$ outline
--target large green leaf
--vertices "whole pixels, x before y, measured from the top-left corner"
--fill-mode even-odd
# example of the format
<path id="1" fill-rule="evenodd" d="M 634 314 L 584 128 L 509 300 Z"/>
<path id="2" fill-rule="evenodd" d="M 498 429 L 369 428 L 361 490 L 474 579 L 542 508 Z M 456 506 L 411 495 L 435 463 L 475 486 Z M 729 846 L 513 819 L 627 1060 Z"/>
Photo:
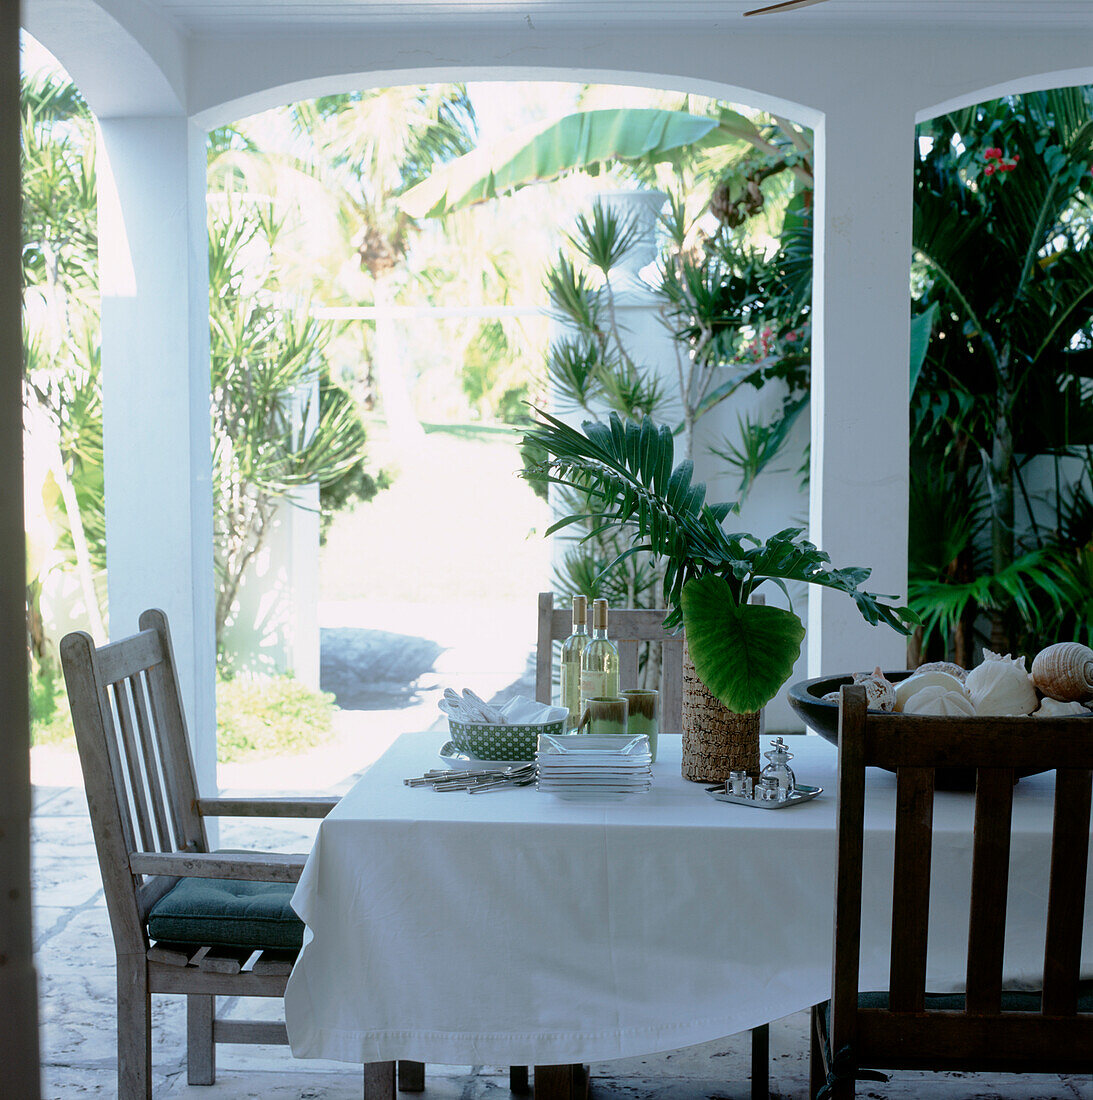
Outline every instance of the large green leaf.
<path id="1" fill-rule="evenodd" d="M 699 677 L 712 693 L 730 710 L 740 713 L 758 710 L 774 696 L 789 677 L 799 653 L 805 630 L 799 618 L 790 611 L 772 606 L 737 603 L 729 585 L 721 576 L 707 575 L 689 580 L 683 587 L 682 598 L 683 619 L 689 651 Z"/>
<path id="2" fill-rule="evenodd" d="M 493 145 L 477 149 L 444 165 L 399 198 L 400 207 L 413 217 L 440 216 L 452 210 L 486 200 L 533 183 L 547 181 L 567 172 L 612 160 L 661 159 L 686 145 L 694 144 L 719 127 L 718 120 L 677 111 L 645 108 L 600 110 L 574 113 L 547 125 L 540 124 L 515 132 Z M 725 134 L 726 140 L 735 140 L 735 135 Z"/>
<path id="3" fill-rule="evenodd" d="M 912 317 L 910 336 L 910 393 L 913 395 L 926 357 L 934 323 L 940 306 L 934 301 L 925 312 Z"/>

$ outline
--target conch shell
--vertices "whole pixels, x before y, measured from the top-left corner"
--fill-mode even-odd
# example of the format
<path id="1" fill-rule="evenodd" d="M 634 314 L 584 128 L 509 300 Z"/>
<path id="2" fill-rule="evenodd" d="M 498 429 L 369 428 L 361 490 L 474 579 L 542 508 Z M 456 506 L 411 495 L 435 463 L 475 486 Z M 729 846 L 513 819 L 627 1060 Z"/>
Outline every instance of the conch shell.
<path id="1" fill-rule="evenodd" d="M 930 672 L 938 671 L 947 673 L 963 683 L 968 675 L 968 671 L 961 666 L 952 662 L 943 661 L 927 662 L 922 665 L 915 671 L 914 675 L 918 675 Z"/>
<path id="2" fill-rule="evenodd" d="M 1025 657 L 1011 658 L 1009 654 L 1003 656 L 984 649 L 984 661 L 968 673 L 965 685 L 977 715 L 986 716 L 1016 716 L 1031 714 L 1038 706 L 1038 698 L 1030 676 L 1025 668 Z"/>
<path id="3" fill-rule="evenodd" d="M 1044 695 L 1056 700 L 1066 702 L 1093 699 L 1093 650 L 1079 643 L 1067 642 L 1049 646 L 1038 654 L 1032 663 L 1032 676 L 1036 686 Z"/>
<path id="4" fill-rule="evenodd" d="M 1034 712 L 1033 717 L 1061 717 L 1075 715 L 1089 715 L 1089 710 L 1077 701 L 1060 701 L 1050 697 L 1045 697 L 1041 702 L 1039 709 Z"/>
<path id="5" fill-rule="evenodd" d="M 973 716 L 975 712 L 972 702 L 963 691 L 948 690 L 942 685 L 929 685 L 923 687 L 908 698 L 902 713 L 924 715 Z"/>
<path id="6" fill-rule="evenodd" d="M 891 711 L 895 708 L 896 696 L 893 684 L 885 678 L 878 665 L 872 673 L 855 673 L 853 679 L 854 684 L 859 684 L 865 687 L 867 708 L 885 711 Z"/>
<path id="7" fill-rule="evenodd" d="M 965 695 L 963 683 L 947 671 L 919 669 L 912 676 L 895 684 L 895 711 L 900 712 L 906 710 L 908 701 L 917 693 L 927 687 L 935 686 L 950 691 Z"/>

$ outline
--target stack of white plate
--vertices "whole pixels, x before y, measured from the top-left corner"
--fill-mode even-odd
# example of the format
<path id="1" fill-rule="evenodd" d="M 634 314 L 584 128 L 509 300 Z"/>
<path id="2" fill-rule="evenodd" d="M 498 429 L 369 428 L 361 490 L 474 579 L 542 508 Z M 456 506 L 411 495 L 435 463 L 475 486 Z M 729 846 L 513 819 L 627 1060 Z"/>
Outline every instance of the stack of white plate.
<path id="1" fill-rule="evenodd" d="M 620 800 L 649 790 L 652 782 L 650 749 L 647 736 L 577 735 L 543 735 L 539 737 L 536 758 L 538 773 L 537 788 L 566 800 L 609 801 Z"/>

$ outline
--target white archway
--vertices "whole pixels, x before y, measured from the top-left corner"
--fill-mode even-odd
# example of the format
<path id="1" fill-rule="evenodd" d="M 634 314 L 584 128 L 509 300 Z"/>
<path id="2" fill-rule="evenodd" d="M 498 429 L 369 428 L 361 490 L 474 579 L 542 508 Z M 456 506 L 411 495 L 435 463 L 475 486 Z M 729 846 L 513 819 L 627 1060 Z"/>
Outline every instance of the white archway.
<path id="1" fill-rule="evenodd" d="M 249 37 L 185 36 L 150 8 L 123 0 L 28 0 L 27 25 L 84 81 L 103 78 L 99 44 L 122 30 L 127 49 L 144 50 L 136 80 L 85 88 L 93 107 L 111 113 L 102 130 L 120 193 L 112 224 L 140 237 L 147 275 L 134 298 L 115 297 L 118 347 L 139 352 L 115 401 L 120 419 L 154 424 L 170 409 L 186 408 L 175 438 L 158 455 L 170 493 L 160 495 L 164 526 L 156 541 L 174 564 L 187 557 L 182 588 L 189 590 L 195 669 L 207 669 L 207 698 L 194 702 L 194 726 L 212 736 L 212 627 L 196 598 L 209 558 L 201 529 L 207 509 L 200 454 L 208 441 L 199 377 L 207 381 L 204 261 L 204 133 L 212 126 L 285 101 L 352 88 L 453 80 L 575 79 L 676 87 L 778 111 L 814 128 L 818 139 L 811 522 L 814 535 L 838 564 L 872 564 L 875 590 L 903 593 L 906 586 L 907 401 L 906 380 L 913 134 L 916 120 L 949 105 L 1070 79 L 1093 79 L 1093 34 L 988 32 L 960 26 L 941 36 L 931 27 L 900 34 L 789 32 L 785 23 L 745 32 L 724 27 L 701 35 L 673 27 L 527 31 L 484 26 L 472 35 L 439 23 L 429 34 L 396 26 L 380 34 L 318 32 L 306 38 L 277 30 Z M 864 627 L 850 603 L 817 591 L 811 595 L 809 652 L 812 671 L 903 664 L 901 638 Z M 127 590 L 110 601 L 117 607 L 144 603 L 143 593 L 166 590 L 163 570 L 141 573 L 148 549 L 125 539 L 124 526 L 138 530 L 153 477 L 145 467 L 158 442 L 149 429 L 143 441 L 122 443 L 112 488 L 127 514 L 119 538 Z M 110 23 L 82 39 L 61 23 L 74 10 Z M 167 514 L 188 525 L 186 537 L 167 531 Z M 180 467 L 188 472 L 188 491 L 173 476 Z M 181 447 L 187 460 L 165 469 Z M 214 775 L 207 762 L 200 774 L 207 785 Z M 81 49 L 98 60 L 78 59 Z"/>

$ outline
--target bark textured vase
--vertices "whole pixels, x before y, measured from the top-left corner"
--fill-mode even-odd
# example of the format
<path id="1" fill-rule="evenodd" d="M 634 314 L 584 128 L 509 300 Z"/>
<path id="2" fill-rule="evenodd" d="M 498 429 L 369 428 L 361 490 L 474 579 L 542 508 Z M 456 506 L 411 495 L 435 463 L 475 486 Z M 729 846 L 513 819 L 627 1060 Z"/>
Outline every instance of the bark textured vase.
<path id="1" fill-rule="evenodd" d="M 713 695 L 698 677 L 685 642 L 683 656 L 682 715 L 682 777 L 697 782 L 717 783 L 727 779 L 731 771 L 744 769 L 754 776 L 759 774 L 760 712 L 737 713 L 729 710 Z"/>

